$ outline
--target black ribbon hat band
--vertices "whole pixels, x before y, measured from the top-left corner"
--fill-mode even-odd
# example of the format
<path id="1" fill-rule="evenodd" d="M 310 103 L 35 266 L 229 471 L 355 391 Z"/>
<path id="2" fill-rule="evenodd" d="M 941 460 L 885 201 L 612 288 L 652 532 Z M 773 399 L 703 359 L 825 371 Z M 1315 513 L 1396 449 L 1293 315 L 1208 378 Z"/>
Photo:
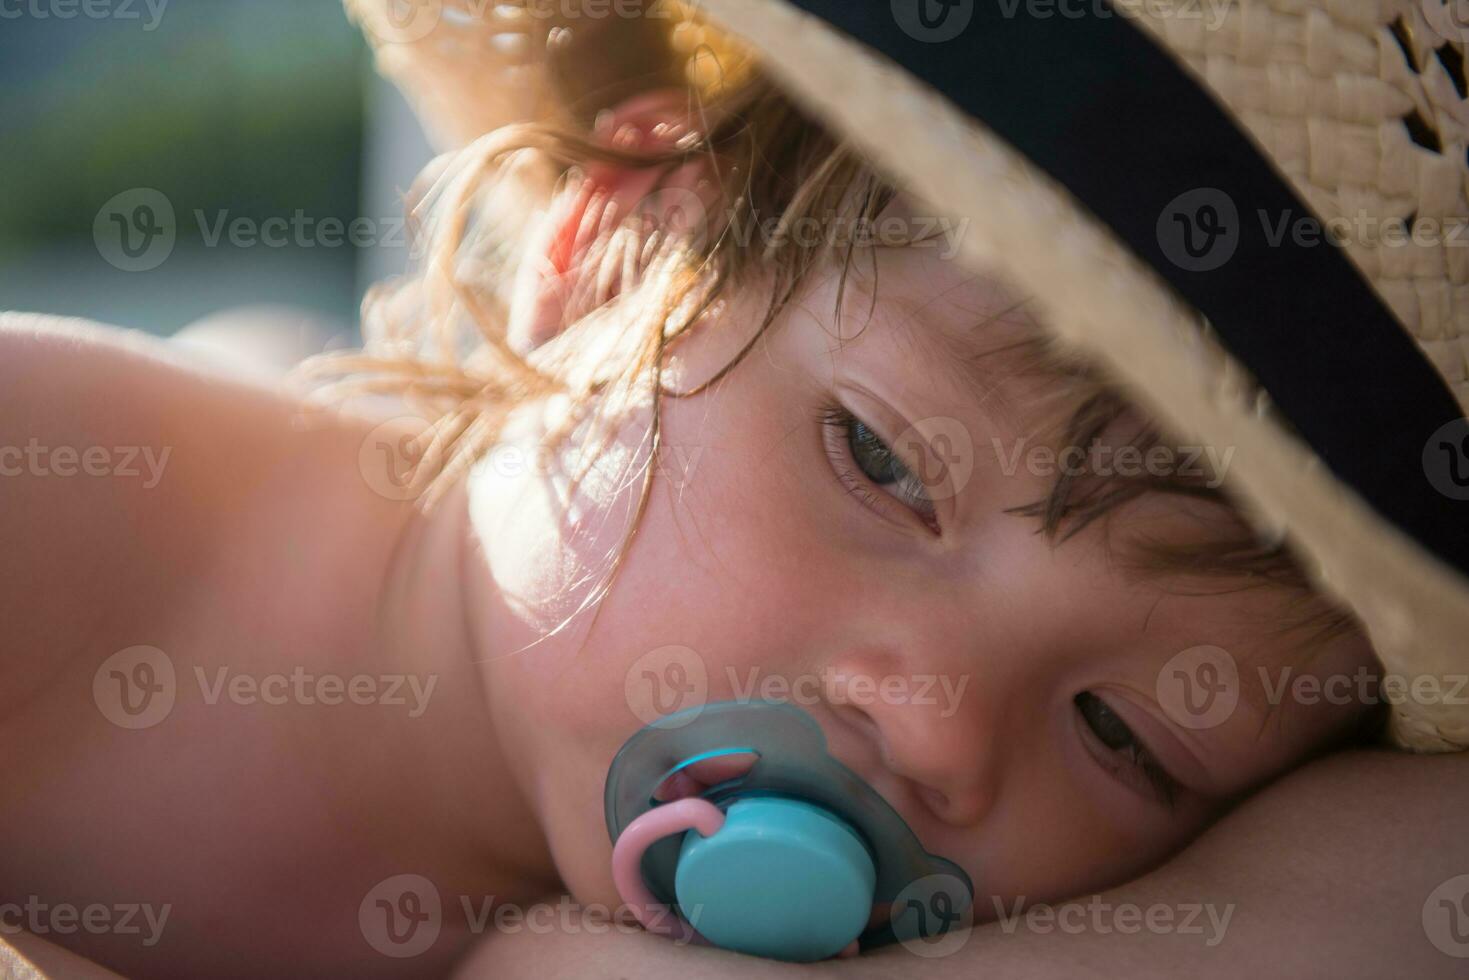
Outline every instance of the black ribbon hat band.
<path id="1" fill-rule="evenodd" d="M 1469 468 L 1463 430 L 1437 448 L 1430 439 L 1464 415 L 1444 381 L 1339 247 L 1291 230 L 1312 213 L 1227 113 L 1162 49 L 1104 0 L 1028 10 L 1023 0 L 794 0 L 795 4 L 890 59 L 1001 137 L 1069 191 L 1211 323 L 1221 344 L 1257 378 L 1278 411 L 1342 482 L 1438 558 L 1469 574 L 1469 522 L 1464 501 L 1438 488 L 1424 468 L 1430 452 L 1447 451 L 1449 464 Z"/>

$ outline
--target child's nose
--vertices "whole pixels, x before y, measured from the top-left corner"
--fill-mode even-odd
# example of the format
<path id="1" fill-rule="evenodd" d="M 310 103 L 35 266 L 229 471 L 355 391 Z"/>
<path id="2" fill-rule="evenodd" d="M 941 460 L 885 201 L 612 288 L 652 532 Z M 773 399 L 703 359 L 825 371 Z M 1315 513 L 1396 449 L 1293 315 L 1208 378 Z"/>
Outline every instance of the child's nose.
<path id="1" fill-rule="evenodd" d="M 935 816 L 949 825 L 968 827 L 980 823 L 990 810 L 996 797 L 1003 747 L 997 737 L 998 715 L 986 705 L 992 697 L 971 673 L 882 670 L 879 664 L 855 658 L 838 665 L 833 676 L 846 679 L 846 690 L 829 691 L 834 707 L 858 722 L 854 727 L 866 733 L 882 763 L 893 775 L 902 778 Z"/>

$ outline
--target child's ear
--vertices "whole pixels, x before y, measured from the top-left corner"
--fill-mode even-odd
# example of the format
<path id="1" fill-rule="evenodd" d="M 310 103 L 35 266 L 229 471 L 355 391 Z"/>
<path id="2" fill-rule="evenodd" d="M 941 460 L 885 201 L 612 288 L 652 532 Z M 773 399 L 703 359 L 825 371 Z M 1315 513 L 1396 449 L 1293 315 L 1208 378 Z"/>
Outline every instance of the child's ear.
<path id="1" fill-rule="evenodd" d="M 567 325 L 616 296 L 623 286 L 620 261 L 601 252 L 611 231 L 637 213 L 640 225 L 688 230 L 688 222 L 704 222 L 718 207 L 722 193 L 715 163 L 702 154 L 671 170 L 666 166 L 641 168 L 599 163 L 588 166 L 581 181 L 569 181 L 558 194 L 530 239 L 530 252 L 523 258 L 514 290 L 508 339 L 513 349 L 525 354 L 559 334 Z M 698 138 L 698 127 L 685 90 L 662 90 L 640 95 L 604 112 L 598 119 L 594 138 L 616 148 L 646 151 L 675 148 L 681 141 Z M 611 272 L 603 272 L 605 258 Z"/>

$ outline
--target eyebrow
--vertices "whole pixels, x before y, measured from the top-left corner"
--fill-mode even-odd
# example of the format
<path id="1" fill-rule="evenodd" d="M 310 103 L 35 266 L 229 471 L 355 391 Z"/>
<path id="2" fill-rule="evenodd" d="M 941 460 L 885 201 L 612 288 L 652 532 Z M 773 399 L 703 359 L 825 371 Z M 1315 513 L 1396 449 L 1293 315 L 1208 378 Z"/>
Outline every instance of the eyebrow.
<path id="1" fill-rule="evenodd" d="M 941 365 L 958 390 L 969 390 L 982 402 L 997 400 L 1001 406 L 1017 407 L 999 395 L 1003 381 L 1027 374 L 1037 379 L 1098 385 L 1114 392 L 1129 405 L 1136 404 L 1126 390 L 1113 383 L 1078 355 L 1069 355 L 1045 332 L 1043 324 L 1026 310 L 1032 300 L 1017 298 L 963 326 L 931 310 L 937 301 L 985 277 L 974 275 L 944 290 L 921 298 L 881 295 L 869 299 L 874 315 L 880 310 L 911 346 L 922 351 L 931 363 Z M 1241 705 L 1257 720 L 1256 738 L 1264 738 L 1271 729 L 1280 734 L 1292 713 L 1282 704 L 1290 697 L 1273 697 L 1259 676 L 1261 657 L 1241 664 L 1237 681 Z M 1295 583 L 1260 581 L 1248 585 L 1275 591 L 1300 589 Z M 993 332 L 996 327 L 1021 330 L 1022 336 L 996 344 Z M 1292 669 L 1288 684 L 1304 674 L 1294 672 L 1309 665 L 1309 658 L 1281 664 L 1278 670 Z M 1211 498 L 1242 518 L 1243 514 L 1228 497 L 1221 494 Z M 1308 619 L 1281 630 L 1282 636 L 1309 626 Z M 1142 410 L 1149 426 L 1158 426 L 1151 413 Z M 1057 398 L 1065 398 L 1066 389 L 1058 386 Z M 986 279 L 1003 294 L 1003 286 Z M 1302 642 L 1302 649 L 1313 644 L 1309 639 Z M 1174 438 L 1157 429 L 1166 441 Z M 1159 575 L 1173 574 L 1171 570 L 1161 569 Z M 1306 594 L 1320 595 L 1313 587 Z M 1163 492 L 1158 487 L 1147 492 Z"/>
<path id="2" fill-rule="evenodd" d="M 879 295 L 872 303 L 873 312 L 882 311 L 910 344 L 925 351 L 927 358 L 944 368 L 951 383 L 985 401 L 997 398 L 1002 381 L 1026 374 L 1063 380 L 1075 376 L 1056 355 L 1038 320 L 1024 313 L 1030 299 L 1014 300 L 993 312 L 979 315 L 964 325 L 947 324 L 942 317 L 930 311 L 934 303 L 984 277 L 976 275 L 945 290 L 915 301 L 900 297 Z M 1026 336 L 997 344 L 990 334 L 996 328 L 1025 331 Z"/>

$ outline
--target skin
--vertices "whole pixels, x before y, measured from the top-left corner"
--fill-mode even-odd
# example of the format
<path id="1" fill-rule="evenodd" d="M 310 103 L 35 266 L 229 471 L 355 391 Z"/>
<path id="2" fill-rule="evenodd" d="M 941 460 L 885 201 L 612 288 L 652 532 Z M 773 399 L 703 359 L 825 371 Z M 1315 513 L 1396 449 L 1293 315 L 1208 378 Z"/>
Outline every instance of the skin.
<path id="1" fill-rule="evenodd" d="M 1469 868 L 1469 850 L 1461 833 L 1463 808 L 1469 804 L 1469 762 L 1464 756 L 1406 757 L 1384 753 L 1344 753 L 1305 767 L 1246 801 L 1161 869 L 1099 896 L 1112 910 L 1127 907 L 1171 912 L 1177 928 L 1146 928 L 1107 917 L 1081 929 L 992 923 L 972 929 L 944 956 L 918 960 L 904 948 L 892 947 L 851 960 L 803 966 L 756 960 L 718 950 L 681 947 L 646 934 L 600 930 L 575 920 L 552 933 L 521 930 L 496 936 L 482 945 L 456 976 L 463 980 L 531 974 L 551 980 L 638 977 L 673 980 L 689 976 L 770 979 L 835 977 L 850 980 L 919 976 L 940 980 L 985 976 L 1011 980 L 1041 980 L 1058 976 L 1086 978 L 1187 976 L 1215 980 L 1255 977 L 1375 978 L 1388 976 L 1463 977 L 1463 955 L 1453 956 L 1441 930 L 1428 934 L 1423 917 L 1436 888 Z M 1207 926 L 1188 933 L 1181 925 L 1185 910 L 1202 905 L 1232 912 L 1227 930 L 1216 944 Z"/>
<path id="2" fill-rule="evenodd" d="M 11 761 L 0 803 L 0 838 L 26 844 L 0 854 L 6 893 L 75 904 L 141 902 L 171 907 L 160 941 L 145 947 L 135 935 L 50 932 L 43 937 L 128 975 L 420 975 L 441 972 L 467 952 L 476 931 L 455 898 L 520 906 L 556 890 L 614 905 L 599 795 L 612 754 L 642 723 L 626 695 L 629 672 L 648 651 L 674 643 L 696 651 L 708 670 L 710 701 L 733 696 L 731 677 L 860 676 L 969 680 L 952 703 L 841 704 L 826 690 L 805 706 L 826 731 L 833 754 L 886 795 L 930 848 L 963 863 L 990 894 L 1050 899 L 1106 886 L 1152 866 L 1195 834 L 1227 801 L 1317 751 L 1355 712 L 1339 707 L 1289 705 L 1290 724 L 1263 725 L 1246 710 L 1195 738 L 1189 787 L 1171 810 L 1102 764 L 1070 701 L 1081 689 L 1102 692 L 1159 739 L 1168 721 L 1154 702 L 1157 671 L 1175 652 L 1204 641 L 1233 649 L 1243 662 L 1285 662 L 1293 648 L 1257 627 L 1279 613 L 1280 597 L 1258 591 L 1200 598 L 1120 573 L 1099 541 L 1079 539 L 1058 550 L 1005 510 L 1042 492 L 1045 479 L 980 460 L 963 489 L 936 509 L 941 532 L 841 483 L 816 409 L 838 391 L 885 429 L 940 414 L 959 420 L 978 444 L 1023 432 L 1028 390 L 1001 370 L 985 396 L 944 372 L 912 330 L 912 303 L 888 306 L 860 335 L 838 344 L 819 315 L 832 297 L 817 289 L 722 386 L 666 406 L 666 445 L 704 449 L 679 486 L 659 481 L 614 586 L 597 611 L 543 635 L 582 596 L 549 568 L 590 571 L 618 540 L 632 491 L 583 494 L 583 517 L 611 515 L 602 535 L 572 536 L 546 498 L 556 474 L 499 475 L 491 464 L 427 514 L 377 493 L 359 455 L 377 420 L 305 411 L 294 396 L 204 374 L 163 347 L 69 324 L 10 318 L 0 336 L 5 445 L 173 447 L 160 483 L 28 474 L 4 481 L 5 575 L 4 744 L 35 746 Z M 417 718 L 395 705 L 252 704 L 205 696 L 220 667 L 251 678 L 290 673 L 438 677 L 434 695 Z M 434 946 L 411 960 L 383 957 L 365 943 L 357 910 L 377 883 L 406 872 L 424 876 L 445 899 L 445 928 Z M 139 643 L 166 651 L 180 680 L 178 702 L 163 723 L 138 732 L 118 727 L 99 711 L 92 683 L 107 656 Z M 926 298 L 922 314 L 944 330 L 972 324 L 999 296 L 981 281 L 941 282 L 922 256 L 893 254 L 885 279 Z M 673 375 L 692 383 L 724 360 L 743 320 L 729 308 L 730 327 L 682 349 Z M 1196 517 L 1144 506 L 1131 519 L 1157 532 L 1196 528 Z M 1348 669 L 1364 652 L 1347 643 L 1314 659 L 1312 670 Z"/>
<path id="3" fill-rule="evenodd" d="M 373 491 L 357 462 L 373 421 L 303 410 L 298 398 L 202 371 L 165 345 L 73 323 L 12 316 L 0 321 L 0 444 L 54 447 L 173 447 L 162 480 L 149 491 L 138 478 L 25 474 L 0 481 L 4 643 L 0 657 L 0 742 L 10 747 L 0 802 L 0 880 L 7 903 L 35 894 L 51 905 L 143 903 L 172 910 L 157 943 L 146 947 L 138 934 L 49 931 L 40 936 L 130 976 L 415 975 L 442 973 L 468 947 L 468 929 L 449 927 L 434 948 L 414 960 L 389 959 L 364 942 L 357 909 L 375 883 L 411 869 L 451 892 L 523 900 L 554 885 L 542 839 L 498 753 L 464 631 L 458 562 L 464 539 L 448 507 L 434 520 Z M 306 703 L 206 697 L 195 668 L 214 686 L 220 669 L 259 680 L 300 669 L 314 676 L 439 676 L 429 707 L 415 719 L 404 706 Z M 172 713 L 154 727 L 129 731 L 110 722 L 93 696 L 93 679 L 111 654 L 140 643 L 165 651 L 179 680 Z"/>
<path id="4" fill-rule="evenodd" d="M 1247 688 L 1284 665 L 1319 678 L 1368 668 L 1371 654 L 1361 637 L 1345 636 L 1305 655 L 1301 636 L 1282 635 L 1288 592 L 1129 574 L 1113 558 L 1100 524 L 1058 548 L 1007 510 L 1046 496 L 1050 476 L 1003 469 L 989 446 L 1011 447 L 1043 426 L 1048 415 L 1034 408 L 1058 382 L 1019 374 L 1005 357 L 981 359 L 975 378 L 954 370 L 952 354 L 922 331 L 974 338 L 975 325 L 1014 305 L 996 287 L 917 250 L 892 250 L 879 256 L 883 293 L 873 319 L 837 337 L 831 314 L 837 283 L 830 276 L 787 312 L 747 360 L 712 392 L 665 403 L 663 468 L 674 478 L 658 482 L 613 587 L 596 612 L 543 639 L 546 625 L 587 599 L 635 499 L 635 480 L 608 478 L 628 490 L 594 503 L 611 516 L 606 532 L 583 541 L 558 528 L 548 478 L 481 473 L 471 484 L 471 511 L 482 547 L 474 589 L 513 597 L 498 616 L 471 612 L 494 716 L 527 720 L 500 731 L 565 882 L 579 900 L 614 904 L 600 801 L 607 766 L 655 692 L 645 673 L 651 652 L 675 645 L 686 672 L 707 676 L 707 702 L 736 699 L 753 678 L 791 684 L 836 678 L 800 703 L 823 727 L 833 754 L 889 799 L 932 851 L 952 858 L 1003 901 L 1053 899 L 1104 888 L 1154 866 L 1245 793 L 1319 752 L 1360 716 L 1360 706 L 1284 704 L 1259 712 L 1245 698 L 1224 724 L 1195 732 L 1174 722 L 1158 699 L 1160 672 L 1177 653 L 1206 643 L 1232 651 Z M 960 491 L 936 502 L 937 533 L 881 488 L 843 482 L 842 447 L 819 418 L 834 398 L 894 440 L 921 419 L 954 419 L 976 447 L 972 473 Z M 1170 808 L 1091 735 L 1072 703 L 1079 692 L 1096 691 L 1141 734 L 1183 785 Z M 1229 516 L 1160 496 L 1118 514 L 1110 539 L 1202 540 Z M 731 341 L 713 325 L 682 352 L 676 375 L 695 383 L 723 362 Z M 930 677 L 957 698 L 844 698 L 853 679 L 890 680 L 911 693 Z M 980 327 L 980 348 L 1006 346 L 1031 329 L 1021 322 Z M 634 421 L 625 442 L 636 446 L 646 429 Z M 860 280 L 850 305 L 868 309 Z"/>
<path id="5" fill-rule="evenodd" d="M 600 795 L 613 754 L 645 722 L 668 647 L 708 680 L 701 700 L 733 699 L 747 682 L 793 684 L 835 756 L 886 797 L 930 849 L 962 864 L 980 887 L 979 922 L 1002 907 L 1096 892 L 1152 869 L 1244 796 L 1330 747 L 1361 717 L 1361 705 L 1290 702 L 1259 711 L 1257 667 L 1326 679 L 1371 665 L 1366 641 L 1349 634 L 1304 654 L 1301 638 L 1280 629 L 1297 597 L 1281 590 L 1137 575 L 1115 560 L 1116 548 L 1140 539 L 1203 542 L 1236 519 L 1216 507 L 1150 496 L 1057 547 L 1007 510 L 1045 497 L 1053 477 L 1003 460 L 1066 413 L 1064 387 L 994 352 L 1035 331 L 997 285 L 918 249 L 880 251 L 878 283 L 858 274 L 837 319 L 835 275 L 817 276 L 725 381 L 694 396 L 664 400 L 661 467 L 610 590 L 600 595 L 637 507 L 637 465 L 650 425 L 647 405 L 626 405 L 612 447 L 568 507 L 560 496 L 575 458 L 527 468 L 553 405 L 522 405 L 498 450 L 427 513 L 384 486 L 381 419 L 305 408 L 299 394 L 209 374 L 164 345 L 85 326 L 12 317 L 0 324 L 0 446 L 157 447 L 172 451 L 158 484 L 30 471 L 0 482 L 0 539 L 8 542 L 0 609 L 10 642 L 0 660 L 0 744 L 35 746 L 9 761 L 0 807 L 0 866 L 5 893 L 73 904 L 142 902 L 169 908 L 167 927 L 153 946 L 118 932 L 50 931 L 40 937 L 126 974 L 424 976 L 463 960 L 499 906 L 515 910 L 551 894 L 616 906 Z M 400 677 L 435 686 L 422 706 L 210 696 L 221 669 L 253 683 L 282 675 Z M 1240 706 L 1207 729 L 1180 725 L 1158 693 L 1174 655 L 1203 644 L 1227 650 L 1241 670 Z M 158 725 L 131 731 L 101 708 L 109 656 L 142 643 L 165 652 L 178 680 L 177 704 Z M 394 959 L 372 948 L 376 888 L 404 873 L 427 879 L 445 906 L 440 936 L 416 957 Z M 753 291 L 735 296 L 675 348 L 667 372 L 674 388 L 691 391 L 729 362 L 754 326 Z M 859 417 L 931 480 L 918 507 L 863 479 L 842 433 L 821 420 L 837 404 Z M 1073 699 L 1091 691 L 1140 736 L 1180 785 L 1166 803 L 1128 760 L 1091 734 Z M 587 207 L 550 210 L 548 301 L 529 286 L 527 344 L 549 342 L 544 313 L 577 293 L 577 251 L 557 251 Z M 561 951 L 498 936 L 485 947 L 554 962 Z M 931 696 L 851 697 L 860 681 Z M 629 190 L 604 170 L 609 200 Z"/>
<path id="6" fill-rule="evenodd" d="M 1182 975 L 1224 980 L 1241 976 L 1458 977 L 1464 962 L 1433 945 L 1419 913 L 1445 878 L 1469 869 L 1469 854 L 1460 831 L 1464 808 L 1469 805 L 1469 764 L 1464 757 L 1411 758 L 1384 753 L 1350 753 L 1309 765 L 1242 804 L 1197 842 L 1154 873 L 1101 897 L 1115 906 L 1183 908 L 1205 902 L 1234 909 L 1226 936 L 1211 948 L 1199 934 L 1140 929 L 1132 935 L 1092 929 L 1073 934 L 1017 928 L 1007 933 L 997 924 L 969 930 L 957 951 L 924 962 L 924 974 L 937 980 L 985 975 L 1017 980 L 1058 976 L 1167 978 Z M 553 931 L 510 930 L 486 940 L 454 973 L 461 979 L 532 975 L 545 978 L 662 977 L 813 977 L 833 973 L 854 979 L 912 975 L 914 959 L 901 947 L 829 964 L 793 966 L 675 944 L 634 931 L 621 931 L 571 918 Z M 16 976 L 55 975 L 84 980 L 117 976 L 28 934 L 0 939 L 0 964 Z"/>

